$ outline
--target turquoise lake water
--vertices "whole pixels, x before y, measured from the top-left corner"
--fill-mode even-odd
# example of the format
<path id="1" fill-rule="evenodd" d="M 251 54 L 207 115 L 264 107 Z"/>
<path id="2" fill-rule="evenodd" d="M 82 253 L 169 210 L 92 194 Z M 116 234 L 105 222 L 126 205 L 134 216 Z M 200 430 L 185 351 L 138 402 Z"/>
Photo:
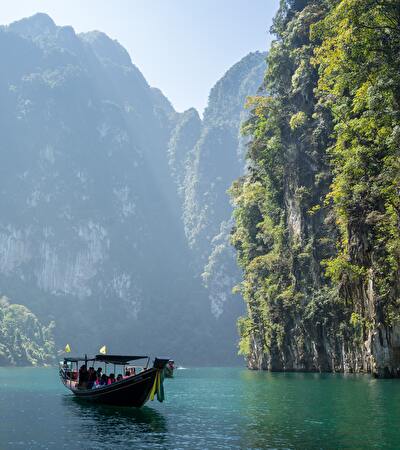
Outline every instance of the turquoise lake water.
<path id="1" fill-rule="evenodd" d="M 259 373 L 237 368 L 206 368 L 178 370 L 174 379 L 165 381 L 166 399 L 164 403 L 150 402 L 140 410 L 91 405 L 76 399 L 59 382 L 57 369 L 0 368 L 0 449 L 145 449 L 262 449 L 272 448 L 315 449 L 353 448 L 400 449 L 400 380 L 376 380 L 367 376 L 356 375 L 284 374 Z"/>

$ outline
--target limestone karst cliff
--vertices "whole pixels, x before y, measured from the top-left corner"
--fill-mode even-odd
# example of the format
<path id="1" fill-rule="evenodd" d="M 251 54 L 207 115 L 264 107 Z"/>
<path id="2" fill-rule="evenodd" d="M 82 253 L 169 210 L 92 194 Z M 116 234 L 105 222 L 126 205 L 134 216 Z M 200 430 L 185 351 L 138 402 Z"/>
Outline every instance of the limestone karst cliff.
<path id="1" fill-rule="evenodd" d="M 251 140 L 248 150 L 249 173 L 235 182 L 231 190 L 235 208 L 235 227 L 232 238 L 244 276 L 240 289 L 247 303 L 247 315 L 238 320 L 241 335 L 240 352 L 246 356 L 250 369 L 369 372 L 379 376 L 400 376 L 400 228 L 399 194 L 400 190 L 399 123 L 399 12 L 395 1 L 373 2 L 303 0 L 299 1 L 283 1 L 275 18 L 273 30 L 277 37 L 268 56 L 263 96 L 255 97 L 247 102 L 252 114 L 243 129 Z"/>

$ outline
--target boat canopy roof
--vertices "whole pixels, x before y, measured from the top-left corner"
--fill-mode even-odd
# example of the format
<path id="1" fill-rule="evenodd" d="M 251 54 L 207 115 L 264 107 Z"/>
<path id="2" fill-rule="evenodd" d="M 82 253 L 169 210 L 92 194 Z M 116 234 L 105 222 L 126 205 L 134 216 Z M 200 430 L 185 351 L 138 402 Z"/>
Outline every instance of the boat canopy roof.
<path id="1" fill-rule="evenodd" d="M 106 355 L 98 354 L 100 355 L 96 355 L 96 361 L 100 361 L 113 364 L 126 364 L 131 361 L 142 359 L 146 359 L 149 357 L 147 356 L 143 356 L 121 355 Z"/>
<path id="2" fill-rule="evenodd" d="M 95 358 L 91 358 L 83 356 L 84 357 L 80 356 L 82 357 L 64 357 L 64 361 L 67 362 L 72 362 L 88 361 L 93 361 L 97 360 Z"/>
<path id="3" fill-rule="evenodd" d="M 79 357 L 64 357 L 64 362 L 71 362 L 76 363 L 81 362 L 92 362 L 96 361 L 114 364 L 119 364 L 124 365 L 131 361 L 143 359 L 147 359 L 149 357 L 147 356 L 123 355 L 105 355 L 99 354 L 92 358 L 83 356 Z"/>

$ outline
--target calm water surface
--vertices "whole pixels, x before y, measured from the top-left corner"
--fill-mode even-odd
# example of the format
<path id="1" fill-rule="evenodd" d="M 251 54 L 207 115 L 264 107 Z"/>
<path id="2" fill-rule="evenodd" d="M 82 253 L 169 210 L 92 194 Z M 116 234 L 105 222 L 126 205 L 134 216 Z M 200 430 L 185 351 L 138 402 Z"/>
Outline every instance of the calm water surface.
<path id="1" fill-rule="evenodd" d="M 314 449 L 353 448 L 400 449 L 400 382 L 396 380 L 375 380 L 367 376 L 256 373 L 241 369 L 213 368 L 190 369 L 177 371 L 175 379 L 165 381 L 166 399 L 164 403 L 150 402 L 140 410 L 91 405 L 73 398 L 60 383 L 56 369 L 0 368 L 0 449 L 126 449 L 152 449 L 163 448 L 196 449 L 293 448 Z"/>

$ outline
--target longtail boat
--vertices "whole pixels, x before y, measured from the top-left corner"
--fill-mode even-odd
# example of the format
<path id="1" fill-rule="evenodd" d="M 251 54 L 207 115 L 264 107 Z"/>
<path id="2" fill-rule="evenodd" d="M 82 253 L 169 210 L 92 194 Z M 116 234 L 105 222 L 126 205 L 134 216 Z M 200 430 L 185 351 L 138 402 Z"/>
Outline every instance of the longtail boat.
<path id="1" fill-rule="evenodd" d="M 150 360 L 149 356 L 107 355 L 97 355 L 92 358 L 85 357 L 66 357 L 60 364 L 59 372 L 62 383 L 78 398 L 95 402 L 113 405 L 139 407 L 143 406 L 149 399 L 153 400 L 156 395 L 161 403 L 164 399 L 164 393 L 163 384 L 165 367 L 169 360 L 156 358 L 155 359 L 152 367 L 148 367 Z M 87 366 L 89 362 L 94 367 L 104 365 L 104 373 L 106 374 L 110 364 L 113 367 L 115 375 L 117 367 L 121 369 L 122 379 L 105 385 L 94 385 L 89 387 L 86 383 L 82 383 L 79 377 L 79 366 Z M 135 366 L 130 363 L 139 360 L 147 360 L 145 366 Z"/>

